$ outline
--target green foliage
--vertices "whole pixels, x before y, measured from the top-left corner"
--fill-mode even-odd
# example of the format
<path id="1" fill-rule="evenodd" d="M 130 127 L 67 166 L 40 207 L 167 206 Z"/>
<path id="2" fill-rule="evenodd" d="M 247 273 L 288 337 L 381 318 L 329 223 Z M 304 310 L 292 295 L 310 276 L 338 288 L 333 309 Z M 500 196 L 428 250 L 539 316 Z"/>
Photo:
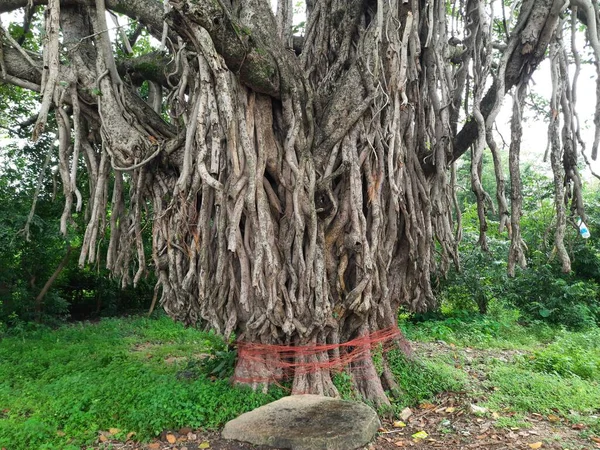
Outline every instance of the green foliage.
<path id="1" fill-rule="evenodd" d="M 336 373 L 332 376 L 332 380 L 339 393 L 341 398 L 345 400 L 360 401 L 360 396 L 355 389 L 351 374 L 346 371 L 341 371 L 343 372 Z"/>
<path id="2" fill-rule="evenodd" d="M 399 325 L 410 340 L 433 341 L 440 340 L 450 344 L 463 345 L 478 348 L 525 348 L 552 340 L 558 331 L 541 322 L 530 323 L 527 327 L 520 324 L 518 310 L 507 308 L 503 304 L 491 303 L 489 315 L 482 315 L 475 313 L 457 313 L 453 316 L 422 322 L 416 322 L 412 320 L 402 320 Z"/>
<path id="3" fill-rule="evenodd" d="M 556 374 L 569 377 L 573 376 L 588 380 L 600 381 L 600 329 L 596 328 L 582 333 L 572 333 L 562 332 L 553 343 L 542 349 L 534 352 L 530 359 L 526 359 L 525 365 L 541 372 Z"/>
<path id="4" fill-rule="evenodd" d="M 575 377 L 569 377 L 565 378 L 555 374 L 538 373 L 514 367 L 500 367 L 494 369 L 489 375 L 490 383 L 494 388 L 488 400 L 488 407 L 497 410 L 508 408 L 515 411 L 545 414 L 558 413 L 566 417 L 571 411 L 590 413 L 595 412 L 600 404 L 600 386 L 596 383 L 591 382 Z"/>
<path id="5" fill-rule="evenodd" d="M 549 264 L 544 264 L 521 271 L 517 277 L 508 284 L 506 295 L 507 300 L 521 309 L 523 313 L 532 318 L 546 321 L 553 324 L 563 324 L 573 329 L 581 329 L 593 326 L 600 318 L 600 310 L 598 300 L 600 289 L 597 283 L 590 280 L 584 281 L 577 278 L 576 274 L 561 274 L 559 268 Z"/>
<path id="6" fill-rule="evenodd" d="M 597 192 L 589 190 L 587 194 L 587 223 L 592 232 L 592 239 L 583 240 L 573 222 L 567 229 L 566 245 L 572 260 L 572 273 L 563 274 L 554 250 L 554 213 L 552 180 L 531 165 L 522 169 L 523 182 L 524 214 L 521 220 L 521 232 L 527 248 L 527 268 L 523 270 L 518 269 L 515 278 L 509 278 L 506 273 L 506 259 L 508 254 L 509 242 L 507 234 L 498 234 L 497 225 L 492 216 L 488 217 L 488 251 L 484 252 L 478 247 L 479 226 L 474 201 L 470 195 L 462 195 L 464 236 L 460 246 L 461 271 L 451 270 L 446 279 L 438 284 L 438 296 L 441 301 L 441 310 L 445 315 L 454 316 L 474 312 L 488 313 L 488 305 L 499 305 L 506 310 L 517 309 L 522 321 L 541 321 L 551 324 L 564 325 L 572 329 L 583 329 L 591 327 L 600 322 L 600 234 L 593 230 L 600 230 L 600 205 Z M 483 171 L 487 191 L 493 193 L 494 183 L 485 180 L 491 169 L 488 162 Z M 463 178 L 468 175 L 463 168 L 459 172 Z"/>
<path id="7" fill-rule="evenodd" d="M 466 385 L 466 374 L 443 362 L 431 360 L 407 360 L 403 354 L 396 349 L 388 353 L 388 361 L 392 372 L 400 388 L 400 395 L 392 401 L 398 411 L 408 405 L 414 405 L 426 400 L 430 400 L 436 395 L 442 392 L 463 390 Z"/>
<path id="8" fill-rule="evenodd" d="M 118 281 L 111 279 L 107 271 L 97 267 L 78 268 L 76 255 L 85 229 L 85 214 L 75 214 L 66 238 L 59 233 L 59 221 L 65 200 L 60 195 L 54 200 L 52 193 L 54 189 L 51 170 L 47 167 L 30 228 L 30 240 L 26 239 L 24 230 L 31 207 L 39 173 L 43 166 L 47 154 L 53 152 L 53 137 L 47 133 L 35 145 L 25 144 L 19 140 L 0 147 L 0 332 L 14 329 L 16 325 L 26 324 L 35 320 L 54 326 L 64 322 L 68 317 L 85 318 L 101 315 L 115 315 L 124 311 L 145 309 L 150 303 L 154 282 L 152 277 L 142 281 L 137 290 L 121 288 Z M 66 253 L 67 244 L 75 249 L 67 265 L 37 309 L 35 299 Z M 87 180 L 83 176 L 80 181 L 80 189 L 85 192 Z M 106 241 L 102 241 L 101 252 L 105 252 Z M 49 167 L 57 164 L 53 155 Z M 0 104 L 0 109 L 9 106 Z M 13 97 L 18 93 L 12 92 Z"/>
<path id="9" fill-rule="evenodd" d="M 125 434 L 135 430 L 138 438 L 145 440 L 167 429 L 175 429 L 186 426 L 214 429 L 235 416 L 282 396 L 283 392 L 275 390 L 266 395 L 232 387 L 227 380 L 218 379 L 200 370 L 191 378 L 180 375 L 188 362 L 211 350 L 216 341 L 215 335 L 185 328 L 164 317 L 154 320 L 137 318 L 127 319 L 106 319 L 95 325 L 82 323 L 54 330 L 42 329 L 24 334 L 18 338 L 7 338 L 0 342 L 0 403 L 3 409 L 0 419 L 0 446 L 12 449 L 65 449 L 68 444 L 79 447 L 94 442 L 99 431 L 117 427 Z"/>

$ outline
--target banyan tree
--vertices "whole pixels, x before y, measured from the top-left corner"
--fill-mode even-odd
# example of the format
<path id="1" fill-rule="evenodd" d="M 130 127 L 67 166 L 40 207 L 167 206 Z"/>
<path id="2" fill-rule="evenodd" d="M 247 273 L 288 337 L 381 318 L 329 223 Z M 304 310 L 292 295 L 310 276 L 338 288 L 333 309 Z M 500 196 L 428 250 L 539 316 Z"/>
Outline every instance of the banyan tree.
<path id="1" fill-rule="evenodd" d="M 579 155 L 588 148 L 595 159 L 600 139 L 600 110 L 595 114 L 595 140 L 587 143 L 581 138 L 576 105 L 577 76 L 579 72 L 578 35 L 584 32 L 597 68 L 600 72 L 599 6 L 591 0 L 526 0 L 511 2 L 476 0 L 305 0 L 302 27 L 294 27 L 293 0 L 240 0 L 28 0 L 0 0 L 0 13 L 20 10 L 24 28 L 39 27 L 29 38 L 15 39 L 4 26 L 1 33 L 0 81 L 38 92 L 40 108 L 30 137 L 34 141 L 52 125 L 59 141 L 57 159 L 65 202 L 60 228 L 65 233 L 74 211 L 84 211 L 87 224 L 79 258 L 80 265 L 102 261 L 123 284 L 138 283 L 149 267 L 155 272 L 160 303 L 169 315 L 188 324 L 202 324 L 228 337 L 234 334 L 249 356 L 238 361 L 237 381 L 263 385 L 291 367 L 294 391 L 336 395 L 330 372 L 341 361 L 350 363 L 359 393 L 376 404 L 387 403 L 385 390 L 396 385 L 384 359 L 375 366 L 369 353 L 373 342 L 403 343 L 394 328 L 399 307 L 421 312 L 435 304 L 431 278 L 458 262 L 457 245 L 461 231 L 454 186 L 456 161 L 467 152 L 471 155 L 471 185 L 477 199 L 481 247 L 486 248 L 486 216 L 493 207 L 503 231 L 510 235 L 509 272 L 526 262 L 519 224 L 521 212 L 519 161 L 523 110 L 530 78 L 543 58 L 551 59 L 549 150 L 555 185 L 556 227 L 555 244 L 565 272 L 571 268 L 562 240 L 569 217 L 584 216 L 577 163 Z M 510 191 L 502 171 L 502 151 L 494 139 L 493 125 L 505 98 L 512 100 L 509 158 Z M 481 183 L 482 156 L 492 152 L 498 191 L 488 194 Z M 136 39 L 145 29 L 154 45 L 145 53 L 136 47 Z M 27 39 L 40 39 L 39 54 L 26 45 Z M 360 349 L 360 363 L 344 357 Z M 144 245 L 144 233 L 151 235 L 151 252 Z M 108 241 L 107 252 L 99 252 L 99 240 Z"/>

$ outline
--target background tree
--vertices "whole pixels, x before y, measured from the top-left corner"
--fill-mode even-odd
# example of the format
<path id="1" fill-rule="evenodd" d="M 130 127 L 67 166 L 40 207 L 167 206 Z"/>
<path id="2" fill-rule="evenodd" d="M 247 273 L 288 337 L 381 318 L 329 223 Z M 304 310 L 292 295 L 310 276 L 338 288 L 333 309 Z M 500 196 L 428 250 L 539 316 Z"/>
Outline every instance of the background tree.
<path id="1" fill-rule="evenodd" d="M 557 214 L 556 245 L 565 271 L 571 264 L 561 246 L 567 216 L 566 199 L 572 199 L 579 215 L 584 217 L 577 166 L 578 127 L 563 35 L 582 21 L 596 58 L 600 62 L 596 7 L 592 1 L 527 0 L 500 15 L 486 1 L 352 0 L 307 1 L 304 38 L 292 37 L 292 1 L 281 0 L 274 15 L 267 0 L 174 0 L 164 4 L 153 0 L 97 0 L 93 2 L 48 0 L 44 13 L 42 54 L 29 52 L 10 32 L 2 31 L 1 77 L 4 81 L 40 93 L 41 107 L 32 131 L 33 141 L 40 139 L 52 110 L 58 127 L 58 166 L 66 200 L 59 229 L 66 234 L 73 210 L 84 211 L 87 222 L 79 264 L 98 261 L 98 242 L 108 233 L 107 267 L 125 283 L 139 284 L 147 269 L 142 224 L 152 222 L 152 257 L 164 308 L 174 318 L 193 324 L 201 320 L 228 337 L 233 331 L 245 342 L 305 346 L 319 343 L 336 344 L 393 326 L 400 304 L 419 312 L 435 303 L 430 275 L 458 262 L 452 209 L 454 195 L 450 167 L 471 148 L 471 175 L 480 221 L 479 245 L 486 248 L 486 208 L 492 203 L 481 182 L 481 157 L 487 144 L 495 161 L 500 228 L 511 232 L 508 272 L 526 263 L 519 224 L 522 200 L 519 161 L 522 110 L 528 81 L 550 46 L 553 74 L 551 137 Z M 514 87 L 509 164 L 512 190 L 509 212 L 499 156 L 491 129 L 505 96 Z M 294 373 L 293 391 L 335 395 L 327 363 L 336 351 L 297 356 L 298 362 L 325 368 Z M 388 403 L 383 389 L 396 386 L 384 361 L 377 372 L 366 347 L 367 362 L 355 368 L 357 387 L 364 397 L 378 404 Z M 236 372 L 239 379 L 257 380 L 277 366 L 277 353 L 260 360 L 240 358 Z M 24 30 L 37 16 L 38 1 L 4 0 L 0 12 L 26 8 Z M 134 49 L 140 29 L 145 29 L 161 43 L 158 51 L 136 56 Z M 112 43 L 107 19 L 113 12 L 128 16 L 130 33 L 116 25 L 119 44 Z M 78 182 L 82 159 L 90 181 L 85 190 Z M 495 42 L 491 31 L 499 26 L 502 17 L 503 42 Z M 591 156 L 596 156 L 600 130 L 598 126 Z"/>

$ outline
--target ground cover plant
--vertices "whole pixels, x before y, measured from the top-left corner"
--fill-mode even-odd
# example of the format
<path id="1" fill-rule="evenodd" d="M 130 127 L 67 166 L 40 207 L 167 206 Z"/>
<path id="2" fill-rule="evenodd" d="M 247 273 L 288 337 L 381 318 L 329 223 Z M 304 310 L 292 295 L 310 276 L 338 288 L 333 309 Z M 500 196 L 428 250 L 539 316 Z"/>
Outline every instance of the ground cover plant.
<path id="1" fill-rule="evenodd" d="M 99 430 L 118 429 L 122 438 L 133 431 L 137 439 L 146 440 L 166 429 L 187 426 L 213 429 L 241 413 L 282 396 L 284 392 L 273 389 L 266 395 L 231 387 L 227 379 L 215 378 L 201 371 L 189 371 L 189 362 L 224 345 L 215 335 L 185 328 L 165 317 L 154 320 L 140 318 L 103 320 L 96 324 L 80 323 L 53 330 L 45 329 L 4 338 L 0 344 L 0 404 L 2 408 L 0 423 L 0 446 L 12 449 L 57 449 L 76 448 L 96 441 Z"/>
<path id="2" fill-rule="evenodd" d="M 184 327 L 163 316 L 150 319 L 137 317 L 102 320 L 98 323 L 80 322 L 53 330 L 45 328 L 5 335 L 0 344 L 0 446 L 9 449 L 74 449 L 100 442 L 101 433 L 112 429 L 115 442 L 129 440 L 143 443 L 164 435 L 163 431 L 181 429 L 216 430 L 231 418 L 289 393 L 289 385 L 273 388 L 266 394 L 231 386 L 229 378 L 233 372 L 233 352 L 230 345 L 214 334 Z M 397 421 L 405 408 L 436 408 L 452 396 L 452 411 L 478 404 L 485 408 L 484 419 L 500 432 L 514 428 L 529 429 L 531 413 L 557 419 L 567 426 L 582 425 L 581 438 L 588 441 L 599 433 L 600 378 L 597 370 L 600 357 L 597 328 L 579 332 L 548 328 L 536 335 L 534 328 L 487 316 L 464 321 L 454 318 L 428 322 L 417 327 L 409 319 L 400 322 L 421 358 L 410 361 L 397 351 L 388 355 L 391 367 L 400 384 L 400 390 L 389 394 L 393 408 L 380 411 L 384 420 Z M 421 427 L 432 433 L 443 429 L 448 438 L 461 436 L 457 421 L 449 428 L 450 413 L 438 424 L 426 422 Z M 343 398 L 357 398 L 348 373 L 342 372 L 333 378 Z M 570 360 L 573 348 L 578 351 Z"/>

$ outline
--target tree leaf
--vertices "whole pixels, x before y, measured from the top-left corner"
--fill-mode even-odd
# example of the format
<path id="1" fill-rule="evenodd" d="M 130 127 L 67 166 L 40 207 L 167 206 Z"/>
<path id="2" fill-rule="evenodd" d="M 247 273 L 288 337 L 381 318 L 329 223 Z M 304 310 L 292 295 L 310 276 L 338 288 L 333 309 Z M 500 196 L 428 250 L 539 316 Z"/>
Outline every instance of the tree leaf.
<path id="1" fill-rule="evenodd" d="M 427 433 L 424 431 L 420 431 L 418 432 L 413 434 L 412 437 L 412 438 L 417 439 L 424 439 L 428 437 L 428 433 Z"/>

